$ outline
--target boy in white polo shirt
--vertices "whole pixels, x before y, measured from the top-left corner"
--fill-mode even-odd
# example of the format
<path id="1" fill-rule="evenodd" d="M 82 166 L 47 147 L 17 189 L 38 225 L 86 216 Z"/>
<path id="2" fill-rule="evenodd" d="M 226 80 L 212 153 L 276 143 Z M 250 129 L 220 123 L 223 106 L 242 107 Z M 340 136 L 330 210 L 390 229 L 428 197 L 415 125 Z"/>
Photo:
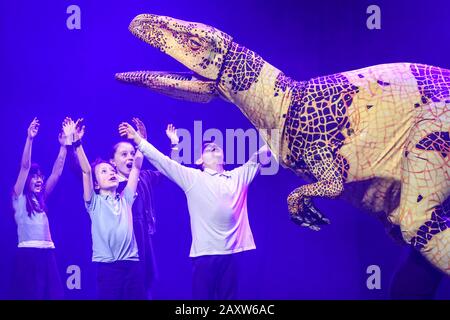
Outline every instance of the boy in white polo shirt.
<path id="1" fill-rule="evenodd" d="M 237 258 L 235 254 L 256 248 L 249 223 L 247 211 L 247 197 L 249 185 L 259 171 L 261 165 L 257 162 L 258 154 L 267 153 L 266 147 L 261 148 L 246 164 L 231 171 L 224 171 L 223 150 L 214 143 L 205 144 L 202 153 L 202 165 L 204 170 L 195 169 L 184 166 L 164 155 L 137 133 L 132 126 L 127 123 L 122 123 L 119 127 L 120 134 L 134 141 L 141 152 L 156 168 L 183 189 L 187 198 L 190 217 L 192 237 L 192 244 L 190 253 L 193 263 L 193 299 L 236 299 L 237 283 Z"/>

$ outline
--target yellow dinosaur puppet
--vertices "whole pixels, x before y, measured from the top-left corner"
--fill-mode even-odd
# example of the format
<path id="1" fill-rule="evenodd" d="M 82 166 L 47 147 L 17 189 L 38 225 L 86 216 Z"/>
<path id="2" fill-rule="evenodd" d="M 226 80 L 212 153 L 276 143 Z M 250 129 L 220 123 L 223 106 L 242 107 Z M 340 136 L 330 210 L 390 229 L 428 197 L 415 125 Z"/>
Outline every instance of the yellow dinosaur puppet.
<path id="1" fill-rule="evenodd" d="M 192 73 L 176 73 L 144 71 L 117 73 L 116 79 L 141 85 L 174 98 L 205 103 L 218 96 L 236 105 L 261 133 L 282 165 L 291 169 L 301 176 L 311 178 L 312 182 L 296 189 L 288 196 L 288 208 L 293 220 L 300 225 L 319 231 L 320 225 L 330 223 L 311 203 L 313 197 L 347 197 L 361 207 L 374 212 L 381 212 L 391 224 L 400 226 L 403 239 L 418 250 L 439 269 L 450 276 L 450 159 L 450 70 L 420 64 L 404 63 L 386 64 L 300 81 L 293 80 L 265 61 L 256 53 L 232 41 L 230 36 L 210 26 L 157 15 L 143 14 L 134 18 L 129 27 L 130 31 L 139 38 L 185 65 Z M 271 133 L 277 130 L 282 133 L 278 140 Z"/>

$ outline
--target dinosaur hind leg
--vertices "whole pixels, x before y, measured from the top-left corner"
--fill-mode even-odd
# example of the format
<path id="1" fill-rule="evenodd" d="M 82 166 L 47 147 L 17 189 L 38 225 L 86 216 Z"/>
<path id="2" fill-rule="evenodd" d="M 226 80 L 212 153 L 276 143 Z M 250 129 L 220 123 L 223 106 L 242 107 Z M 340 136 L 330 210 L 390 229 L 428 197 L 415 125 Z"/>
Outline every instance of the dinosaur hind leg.
<path id="1" fill-rule="evenodd" d="M 430 114 L 433 110 L 433 115 L 440 114 L 434 118 L 425 112 L 423 118 L 411 130 L 401 164 L 402 186 L 400 204 L 397 217 L 393 217 L 400 226 L 403 238 L 422 253 L 431 263 L 450 276 L 450 141 L 449 137 L 450 129 L 450 114 L 448 106 L 430 107 Z"/>

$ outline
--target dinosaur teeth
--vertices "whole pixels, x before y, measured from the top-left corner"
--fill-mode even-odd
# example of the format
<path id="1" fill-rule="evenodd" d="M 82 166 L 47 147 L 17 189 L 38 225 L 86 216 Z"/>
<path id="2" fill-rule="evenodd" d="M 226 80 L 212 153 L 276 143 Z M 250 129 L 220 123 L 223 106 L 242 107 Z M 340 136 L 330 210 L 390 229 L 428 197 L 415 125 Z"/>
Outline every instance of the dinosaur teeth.
<path id="1" fill-rule="evenodd" d="M 130 72 L 116 73 L 115 76 L 116 79 L 121 81 L 135 83 L 141 83 L 149 81 L 160 79 L 166 79 L 182 81 L 206 81 L 208 82 L 211 81 L 197 74 L 190 72 L 175 72 L 153 71 L 133 71 L 135 72 Z"/>

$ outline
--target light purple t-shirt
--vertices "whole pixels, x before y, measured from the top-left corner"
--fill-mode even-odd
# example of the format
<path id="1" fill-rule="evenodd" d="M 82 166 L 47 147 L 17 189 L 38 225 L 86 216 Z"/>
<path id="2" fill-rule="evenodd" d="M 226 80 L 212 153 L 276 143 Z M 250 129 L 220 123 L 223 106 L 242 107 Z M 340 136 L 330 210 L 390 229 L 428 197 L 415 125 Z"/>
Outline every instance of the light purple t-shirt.
<path id="1" fill-rule="evenodd" d="M 47 243 L 46 247 L 54 247 L 54 245 L 51 236 L 48 218 L 45 212 L 34 212 L 29 216 L 26 206 L 26 196 L 22 194 L 18 196 L 13 195 L 12 199 L 12 203 L 15 213 L 14 215 L 17 226 L 18 238 L 19 246 L 26 243 L 30 244 L 31 243 Z M 41 245 L 31 245 L 34 247 L 41 247 Z"/>

